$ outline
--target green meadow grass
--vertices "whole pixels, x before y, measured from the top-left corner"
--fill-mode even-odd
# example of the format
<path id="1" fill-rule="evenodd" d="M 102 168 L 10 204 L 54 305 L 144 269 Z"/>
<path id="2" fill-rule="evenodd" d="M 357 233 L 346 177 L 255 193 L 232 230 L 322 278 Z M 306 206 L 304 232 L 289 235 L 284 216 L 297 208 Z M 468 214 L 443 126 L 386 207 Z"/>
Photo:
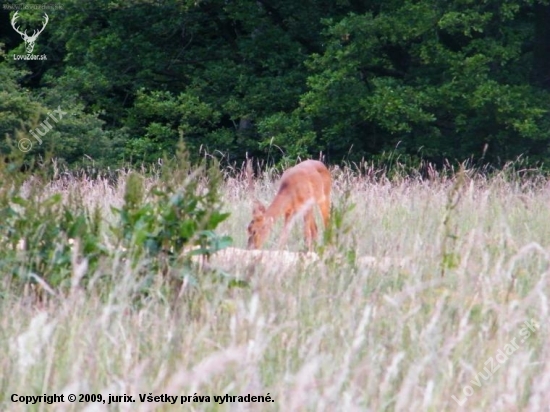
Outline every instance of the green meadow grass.
<path id="1" fill-rule="evenodd" d="M 487 178 L 476 176 L 434 177 L 430 180 L 362 176 L 348 169 L 334 170 L 333 215 L 339 217 L 325 245 L 319 248 L 320 261 L 288 266 L 277 260 L 255 264 L 239 258 L 223 269 L 248 280 L 248 287 L 231 287 L 208 272 L 197 272 L 198 286 L 184 283 L 176 298 L 168 296 L 162 272 L 137 302 L 134 294 L 140 266 L 124 260 L 114 248 L 89 277 L 109 273 L 113 287 L 103 288 L 100 281 L 53 297 L 46 293 L 38 300 L 32 287 L 14 288 L 7 274 L 0 284 L 0 411 L 114 411 L 137 410 L 242 411 L 437 411 L 448 410 L 489 411 L 545 410 L 550 403 L 550 362 L 548 349 L 550 202 L 550 188 L 543 178 L 523 179 L 510 172 Z M 271 178 L 261 178 L 252 185 L 241 178 L 226 177 L 222 191 L 226 210 L 232 215 L 218 227 L 218 233 L 232 236 L 236 248 L 244 248 L 253 197 L 269 203 L 277 189 Z M 44 194 L 67 194 L 80 189 L 85 207 L 99 206 L 105 223 L 116 219 L 110 207 L 122 205 L 124 177 L 117 184 L 80 178 L 63 185 L 54 182 L 44 187 Z M 64 395 L 65 403 L 28 405 L 11 401 L 13 396 Z M 215 402 L 214 396 L 269 396 L 273 402 Z M 301 221 L 296 223 L 287 250 L 303 251 Z M 177 404 L 141 401 L 138 395 L 177 396 Z M 76 245 L 71 276 L 82 276 L 86 270 Z M 135 402 L 108 403 L 109 395 L 133 395 Z M 77 402 L 80 395 L 101 395 L 104 402 Z M 265 249 L 277 246 L 278 224 Z M 375 257 L 375 263 L 361 264 L 364 256 Z M 75 404 L 67 401 L 69 393 L 78 396 Z M 107 223 L 102 233 L 108 245 Z"/>

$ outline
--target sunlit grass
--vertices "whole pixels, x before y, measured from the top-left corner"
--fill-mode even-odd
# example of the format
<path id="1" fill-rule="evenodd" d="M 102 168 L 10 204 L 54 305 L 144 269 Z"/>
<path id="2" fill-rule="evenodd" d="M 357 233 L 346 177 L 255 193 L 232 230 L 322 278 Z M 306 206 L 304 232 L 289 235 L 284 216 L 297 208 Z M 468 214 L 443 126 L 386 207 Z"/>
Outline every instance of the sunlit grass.
<path id="1" fill-rule="evenodd" d="M 368 178 L 346 168 L 334 173 L 333 213 L 343 213 L 343 223 L 336 230 L 338 242 L 319 249 L 319 261 L 302 256 L 290 265 L 275 253 L 261 260 L 227 256 L 209 263 L 250 282 L 248 288 L 230 287 L 207 272 L 198 274 L 199 286 L 184 285 L 176 300 L 165 295 L 167 280 L 160 273 L 147 296 L 135 300 L 137 269 L 120 258 L 115 249 L 97 270 L 112 275 L 116 288 L 104 291 L 99 280 L 93 287 L 69 289 L 63 297 L 35 300 L 33 292 L 15 293 L 4 278 L 0 303 L 0 401 L 2 410 L 177 410 L 167 403 L 141 402 L 138 394 L 191 396 L 179 410 L 272 410 L 291 411 L 472 410 L 543 410 L 548 404 L 550 381 L 547 328 L 549 284 L 550 192 L 544 182 L 503 174 L 488 178 L 464 175 L 455 209 L 450 210 L 448 195 L 456 183 L 455 178 Z M 235 247 L 244 249 L 253 196 L 268 203 L 277 191 L 271 179 L 260 179 L 253 187 L 242 178 L 227 179 L 223 191 L 230 218 L 219 226 L 219 232 L 233 237 Z M 101 180 L 76 179 L 63 184 L 54 183 L 44 189 L 47 193 L 81 191 L 88 206 L 100 205 L 105 221 L 114 219 L 110 205 L 121 206 L 124 178 L 115 186 Z M 24 404 L 11 402 L 11 395 L 71 394 L 132 395 L 137 402 L 109 405 L 101 403 Z M 276 402 L 259 404 L 215 403 L 214 395 L 268 395 Z M 286 249 L 296 252 L 303 249 L 300 221 Z M 525 322 L 534 319 L 541 325 L 525 334 Z M 267 248 L 275 248 L 279 226 L 275 228 Z M 210 402 L 192 402 L 194 395 L 210 396 Z M 513 353 L 497 358 L 498 352 L 513 349 Z"/>

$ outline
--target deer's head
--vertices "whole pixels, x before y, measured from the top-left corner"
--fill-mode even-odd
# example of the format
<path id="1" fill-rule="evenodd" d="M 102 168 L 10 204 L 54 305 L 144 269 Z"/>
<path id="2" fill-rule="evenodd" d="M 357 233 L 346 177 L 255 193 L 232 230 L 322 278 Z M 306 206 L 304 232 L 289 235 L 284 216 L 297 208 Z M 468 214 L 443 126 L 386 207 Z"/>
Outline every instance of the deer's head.
<path id="1" fill-rule="evenodd" d="M 255 199 L 253 207 L 253 215 L 252 220 L 249 224 L 247 228 L 248 236 L 248 249 L 256 249 L 261 248 L 267 237 L 269 233 L 271 225 L 270 224 L 270 220 L 265 216 L 266 210 L 265 206 L 261 203 Z"/>

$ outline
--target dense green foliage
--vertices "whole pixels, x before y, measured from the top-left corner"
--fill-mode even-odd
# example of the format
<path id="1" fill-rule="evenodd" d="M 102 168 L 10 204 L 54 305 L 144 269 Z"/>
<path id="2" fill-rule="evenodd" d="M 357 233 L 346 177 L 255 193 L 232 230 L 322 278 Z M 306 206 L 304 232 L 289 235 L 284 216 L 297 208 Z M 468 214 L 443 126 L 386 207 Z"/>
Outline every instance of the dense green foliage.
<path id="1" fill-rule="evenodd" d="M 48 10 L 49 24 L 37 39 L 34 54 L 45 54 L 48 60 L 32 61 L 13 60 L 13 54 L 24 54 L 25 44 L 8 23 L 15 13 L 15 1 L 6 1 L 0 13 L 0 42 L 4 44 L 0 64 L 0 144 L 3 150 L 29 134 L 53 110 L 59 107 L 69 113 L 44 136 L 42 144 L 34 143 L 29 155 L 39 155 L 48 150 L 71 165 L 93 160 L 97 166 L 116 165 L 124 161 L 155 161 L 165 153 L 172 153 L 181 137 L 195 158 L 207 152 L 237 162 L 248 156 L 273 158 L 326 155 L 329 162 L 382 155 L 392 149 L 400 154 L 433 161 L 473 159 L 497 164 L 523 154 L 538 162 L 549 158 L 550 122 L 550 2 L 546 0 L 452 0 L 387 1 L 371 0 L 309 1 L 275 0 L 244 1 L 212 0 L 155 1 L 147 0 L 96 0 L 84 2 L 57 0 L 58 9 Z M 18 24 L 29 32 L 41 26 L 42 10 L 20 10 Z"/>
<path id="2" fill-rule="evenodd" d="M 0 208 L 0 271 L 17 286 L 36 281 L 48 290 L 64 290 L 76 284 L 87 286 L 99 280 L 110 286 L 118 268 L 105 266 L 108 261 L 116 261 L 122 268 L 126 265 L 134 270 L 139 284 L 146 290 L 158 274 L 165 274 L 172 281 L 181 281 L 184 277 L 194 279 L 192 256 L 208 256 L 232 243 L 232 238 L 218 235 L 213 231 L 230 215 L 221 211 L 220 177 L 217 164 L 192 169 L 185 153 L 180 147 L 173 160 L 167 160 L 153 171 L 154 178 L 147 178 L 142 172 L 120 173 L 116 184 L 101 179 L 94 181 L 87 177 L 65 176 L 45 186 L 46 178 L 38 173 L 31 178 L 0 162 Z M 123 191 L 122 202 L 113 197 L 101 198 L 112 207 L 91 206 L 84 198 L 95 185 L 103 186 L 109 195 L 116 191 Z"/>

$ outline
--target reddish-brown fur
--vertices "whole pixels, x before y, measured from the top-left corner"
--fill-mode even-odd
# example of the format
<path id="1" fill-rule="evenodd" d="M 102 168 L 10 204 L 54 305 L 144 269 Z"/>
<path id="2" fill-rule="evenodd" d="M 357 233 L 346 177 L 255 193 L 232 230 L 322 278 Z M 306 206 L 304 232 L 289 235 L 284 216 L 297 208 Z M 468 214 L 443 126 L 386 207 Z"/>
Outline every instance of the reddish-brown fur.
<path id="1" fill-rule="evenodd" d="M 304 234 L 309 251 L 312 249 L 313 240 L 317 237 L 317 226 L 315 222 L 313 209 L 316 203 L 320 210 L 325 229 L 327 226 L 330 212 L 331 174 L 322 162 L 313 160 L 307 160 L 287 170 L 282 175 L 278 192 L 272 203 L 267 208 L 256 200 L 253 207 L 253 218 L 248 227 L 248 248 L 261 248 L 269 234 L 274 220 L 283 215 L 285 220 L 280 244 L 286 242 L 290 222 L 296 214 L 301 213 L 304 217 Z"/>

